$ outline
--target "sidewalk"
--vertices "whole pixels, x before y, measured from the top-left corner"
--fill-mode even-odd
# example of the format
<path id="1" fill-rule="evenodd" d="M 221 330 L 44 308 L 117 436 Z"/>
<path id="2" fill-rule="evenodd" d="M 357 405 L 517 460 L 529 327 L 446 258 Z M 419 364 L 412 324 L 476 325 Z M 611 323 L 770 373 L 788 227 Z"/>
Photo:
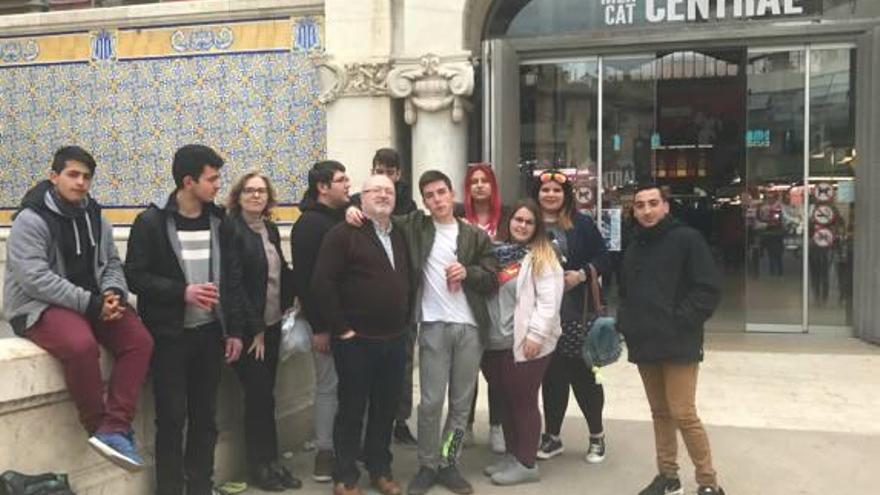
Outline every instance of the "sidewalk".
<path id="1" fill-rule="evenodd" d="M 876 460 L 880 459 L 880 348 L 852 339 L 832 339 L 800 335 L 708 334 L 707 357 L 701 372 L 697 405 L 709 432 L 715 463 L 722 483 L 729 495 L 873 495 L 880 492 Z M 563 455 L 540 463 L 542 483 L 506 488 L 492 486 L 480 472 L 493 458 L 487 446 L 487 416 L 485 386 L 481 383 L 476 428 L 477 445 L 465 450 L 460 465 L 478 493 L 543 494 L 635 495 L 654 476 L 653 437 L 650 416 L 636 368 L 622 361 L 604 370 L 606 383 L 606 432 L 608 440 L 608 456 L 602 465 L 587 465 L 582 459 L 586 452 L 587 428 L 572 397 L 562 435 L 566 450 Z M 304 478 L 304 488 L 296 492 L 305 495 L 331 493 L 331 484 L 316 484 L 310 479 L 312 455 L 298 452 L 290 462 L 296 474 Z M 394 472 L 403 487 L 417 469 L 415 450 L 394 447 Z M 696 492 L 692 468 L 683 446 L 680 450 L 681 474 L 687 493 Z M 441 495 L 451 493 L 438 486 L 429 493 Z M 362 485 L 368 485 L 367 474 L 362 475 Z M 415 417 L 409 421 L 415 432 Z"/>

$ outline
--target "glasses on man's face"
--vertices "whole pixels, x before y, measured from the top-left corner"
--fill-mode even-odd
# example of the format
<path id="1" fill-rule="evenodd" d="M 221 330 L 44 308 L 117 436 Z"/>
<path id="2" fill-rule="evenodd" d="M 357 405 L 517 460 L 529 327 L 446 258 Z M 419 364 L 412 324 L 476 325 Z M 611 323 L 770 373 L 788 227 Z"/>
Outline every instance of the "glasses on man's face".
<path id="1" fill-rule="evenodd" d="M 268 189 L 264 187 L 245 187 L 242 191 L 244 195 L 253 196 L 259 195 L 264 196 L 268 194 Z"/>
<path id="2" fill-rule="evenodd" d="M 375 188 L 370 188 L 362 190 L 362 194 L 383 194 L 391 196 L 395 192 L 393 188 L 383 187 L 373 187 Z"/>
<path id="3" fill-rule="evenodd" d="M 547 182 L 552 181 L 562 184 L 566 183 L 568 181 L 568 177 L 564 174 L 560 172 L 549 171 L 539 174 L 539 180 L 542 184 Z"/>

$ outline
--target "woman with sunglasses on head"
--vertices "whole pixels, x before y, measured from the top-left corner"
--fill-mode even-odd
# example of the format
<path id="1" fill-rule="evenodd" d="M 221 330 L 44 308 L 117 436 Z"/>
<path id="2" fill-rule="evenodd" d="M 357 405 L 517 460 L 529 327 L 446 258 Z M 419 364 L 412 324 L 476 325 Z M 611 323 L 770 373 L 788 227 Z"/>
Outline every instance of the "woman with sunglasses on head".
<path id="1" fill-rule="evenodd" d="M 276 428 L 274 390 L 280 343 L 280 328 L 283 313 L 292 305 L 293 297 L 291 270 L 285 261 L 276 224 L 270 220 L 271 209 L 275 204 L 275 194 L 268 178 L 258 172 L 250 172 L 237 181 L 230 191 L 227 203 L 228 213 L 221 226 L 222 280 L 220 288 L 222 306 L 227 326 L 238 330 L 243 335 L 245 352 L 234 366 L 244 391 L 244 426 L 247 462 L 252 483 L 262 490 L 275 492 L 299 488 L 302 483 L 278 462 L 278 444 Z"/>
<path id="2" fill-rule="evenodd" d="M 564 271 L 565 292 L 561 307 L 562 335 L 544 377 L 542 388 L 545 428 L 537 455 L 539 459 L 549 459 L 564 452 L 559 434 L 569 399 L 569 389 L 573 390 L 578 404 L 587 422 L 591 434 L 585 460 L 590 463 L 603 462 L 605 455 L 605 440 L 602 416 L 604 405 L 604 389 L 596 382 L 592 371 L 587 368 L 580 351 L 586 331 L 584 324 L 584 311 L 595 312 L 599 308 L 585 307 L 592 273 L 603 274 L 611 267 L 605 243 L 594 221 L 576 210 L 573 188 L 568 176 L 556 170 L 549 170 L 539 174 L 532 193 L 540 206 L 543 221 L 549 236 L 558 251 Z"/>
<path id="3" fill-rule="evenodd" d="M 509 233 L 492 250 L 498 264 L 498 292 L 487 303 L 491 321 L 487 348 L 483 357 L 483 370 L 489 384 L 497 391 L 507 453 L 483 471 L 495 484 L 508 485 L 540 481 L 535 449 L 541 433 L 541 418 L 538 406 L 538 391 L 561 331 L 559 310 L 564 290 L 563 270 L 545 230 L 539 206 L 532 199 L 523 199 L 516 204 L 504 230 Z"/>

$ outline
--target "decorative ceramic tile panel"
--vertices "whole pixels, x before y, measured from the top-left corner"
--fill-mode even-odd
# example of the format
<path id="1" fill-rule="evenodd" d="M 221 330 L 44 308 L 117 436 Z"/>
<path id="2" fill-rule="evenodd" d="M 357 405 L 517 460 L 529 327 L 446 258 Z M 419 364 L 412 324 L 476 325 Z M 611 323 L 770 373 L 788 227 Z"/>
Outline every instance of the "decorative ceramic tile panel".
<path id="1" fill-rule="evenodd" d="M 319 86 L 316 62 L 308 53 L 292 48 L 298 18 L 236 24 L 139 30 L 106 29 L 68 35 L 77 45 L 71 49 L 53 38 L 52 51 L 44 51 L 40 36 L 16 41 L 18 48 L 7 48 L 12 63 L 0 63 L 0 208 L 14 208 L 30 185 L 46 176 L 54 149 L 66 144 L 78 144 L 91 152 L 99 163 L 93 193 L 105 206 L 138 207 L 164 196 L 173 186 L 170 169 L 173 152 L 186 143 L 202 143 L 214 147 L 228 160 L 223 172 L 225 186 L 249 169 L 257 168 L 268 174 L 276 186 L 281 204 L 297 202 L 305 191 L 307 167 L 325 156 L 326 121 L 323 106 L 318 102 Z M 77 54 L 73 61 L 39 64 L 40 57 L 55 57 L 62 48 Z M 285 33 L 285 41 L 279 46 L 279 33 Z M 160 38 L 165 49 L 157 50 Z"/>

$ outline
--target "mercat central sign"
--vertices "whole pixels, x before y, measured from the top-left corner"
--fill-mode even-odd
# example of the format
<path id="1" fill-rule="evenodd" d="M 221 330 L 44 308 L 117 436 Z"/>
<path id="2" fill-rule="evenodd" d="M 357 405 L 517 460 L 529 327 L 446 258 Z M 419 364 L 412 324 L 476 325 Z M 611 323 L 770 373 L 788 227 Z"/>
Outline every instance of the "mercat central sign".
<path id="1" fill-rule="evenodd" d="M 600 0 L 605 16 L 605 24 L 609 26 L 632 25 L 637 20 L 650 23 L 703 21 L 710 20 L 739 19 L 759 17 L 765 18 L 800 15 L 804 15 L 804 8 L 801 4 L 802 0 Z"/>

